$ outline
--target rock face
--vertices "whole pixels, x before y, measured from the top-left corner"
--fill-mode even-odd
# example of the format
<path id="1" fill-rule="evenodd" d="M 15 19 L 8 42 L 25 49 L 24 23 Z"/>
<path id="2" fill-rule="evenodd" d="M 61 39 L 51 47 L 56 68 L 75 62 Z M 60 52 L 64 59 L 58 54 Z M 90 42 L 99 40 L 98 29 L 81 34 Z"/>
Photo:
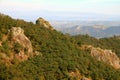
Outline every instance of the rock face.
<path id="1" fill-rule="evenodd" d="M 1 61 L 2 62 L 8 65 L 13 64 L 18 61 L 19 62 L 26 60 L 30 57 L 34 55 L 39 55 L 34 53 L 33 54 L 33 50 L 32 45 L 30 40 L 25 36 L 24 31 L 22 28 L 18 27 L 12 27 L 9 31 L 9 32 L 8 34 L 3 36 L 2 41 L 0 41 L 0 46 L 2 49 L 0 53 L 0 57 Z M 4 47 L 5 45 L 5 49 Z"/>
<path id="2" fill-rule="evenodd" d="M 92 48 L 91 53 L 91 55 L 100 61 L 103 61 L 109 64 L 115 68 L 117 69 L 120 68 L 120 60 L 115 53 L 110 50 L 105 50 L 98 48 Z"/>
<path id="3" fill-rule="evenodd" d="M 97 59 L 97 60 L 102 61 L 106 63 L 111 65 L 112 66 L 116 69 L 119 69 L 120 67 L 120 60 L 116 54 L 110 50 L 104 49 L 106 50 L 104 50 L 100 48 L 96 48 L 90 45 L 83 45 L 81 48 L 81 49 L 86 50 L 90 49 L 89 50 L 91 51 L 91 55 Z"/>
<path id="4" fill-rule="evenodd" d="M 37 24 L 46 28 L 52 30 L 54 30 L 50 23 L 42 18 L 40 18 L 36 20 L 36 24 Z"/>
<path id="5" fill-rule="evenodd" d="M 32 47 L 31 41 L 25 36 L 24 31 L 24 30 L 19 27 L 12 27 L 12 29 L 10 31 L 12 38 L 11 40 L 12 44 L 12 45 L 17 44 L 16 46 L 19 46 L 20 45 L 22 48 L 21 48 L 17 51 L 18 53 L 17 52 L 16 56 L 19 60 L 19 57 L 22 61 L 22 59 L 25 60 L 31 55 L 32 55 L 33 50 Z M 19 45 L 18 45 L 18 44 L 19 44 Z"/>

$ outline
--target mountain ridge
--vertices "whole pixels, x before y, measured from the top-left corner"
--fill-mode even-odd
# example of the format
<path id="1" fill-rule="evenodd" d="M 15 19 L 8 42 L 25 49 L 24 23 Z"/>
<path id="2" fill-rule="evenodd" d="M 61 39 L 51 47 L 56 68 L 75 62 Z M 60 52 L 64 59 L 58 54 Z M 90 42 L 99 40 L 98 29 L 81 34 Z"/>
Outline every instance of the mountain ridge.
<path id="1" fill-rule="evenodd" d="M 106 28 L 103 26 L 98 27 L 90 26 L 82 26 L 84 27 L 78 26 L 73 26 L 75 27 L 68 28 L 58 29 L 58 31 L 60 31 L 64 33 L 65 35 L 65 33 L 69 33 L 71 35 L 76 35 L 83 34 L 83 35 L 87 34 L 94 37 L 98 38 L 111 37 L 115 35 L 118 36 L 116 35 L 120 35 L 120 31 L 118 30 L 120 30 L 120 26 L 114 26 Z"/>
<path id="2" fill-rule="evenodd" d="M 1 61 L 2 57 L 0 54 L 0 57 L 0 79 L 3 80 L 51 80 L 77 80 L 82 79 L 103 80 L 101 79 L 108 80 L 119 80 L 120 78 L 120 69 L 115 69 L 111 66 L 110 65 L 103 62 L 104 61 L 99 61 L 95 58 L 90 55 L 90 51 L 88 50 L 81 50 L 78 48 L 84 44 L 90 44 L 96 47 L 97 46 L 107 49 L 108 48 L 114 51 L 115 50 L 117 55 L 119 55 L 119 41 L 118 37 L 114 38 L 109 38 L 101 40 L 91 38 L 90 36 L 86 36 L 86 35 L 81 37 L 79 36 L 72 36 L 68 34 L 64 34 L 55 30 L 56 29 L 52 30 L 48 28 L 47 28 L 43 25 L 41 25 L 35 24 L 31 22 L 27 22 L 23 20 L 18 19 L 14 19 L 8 16 L 0 16 L 0 42 L 3 41 L 3 37 L 5 41 L 4 44 L 2 42 L 0 48 L 0 53 L 1 55 L 2 53 L 7 54 L 7 53 L 16 51 L 15 47 L 11 49 L 8 44 L 10 43 L 10 38 L 8 38 L 4 37 L 4 36 L 9 34 L 9 30 L 13 27 L 19 26 L 20 28 L 24 30 L 24 33 L 27 38 L 31 41 L 33 53 L 36 55 L 32 57 L 32 56 L 28 58 L 28 59 L 21 62 L 15 59 L 12 61 L 12 65 L 6 65 Z M 113 46 L 110 46 L 106 43 L 110 41 Z M 17 49 L 17 50 L 21 49 L 21 47 Z M 102 43 L 100 42 L 98 41 L 102 41 Z M 115 49 L 113 49 L 114 46 Z"/>
<path id="3" fill-rule="evenodd" d="M 66 22 L 60 21 L 55 21 L 57 22 L 53 21 L 50 23 L 52 23 L 55 29 L 64 33 L 64 34 L 66 33 L 70 33 L 68 34 L 72 35 L 87 34 L 94 37 L 98 38 L 111 37 L 115 35 L 120 35 L 120 31 L 118 30 L 120 30 L 120 26 L 119 21 L 72 21 L 74 22 L 70 21 L 64 21 Z"/>

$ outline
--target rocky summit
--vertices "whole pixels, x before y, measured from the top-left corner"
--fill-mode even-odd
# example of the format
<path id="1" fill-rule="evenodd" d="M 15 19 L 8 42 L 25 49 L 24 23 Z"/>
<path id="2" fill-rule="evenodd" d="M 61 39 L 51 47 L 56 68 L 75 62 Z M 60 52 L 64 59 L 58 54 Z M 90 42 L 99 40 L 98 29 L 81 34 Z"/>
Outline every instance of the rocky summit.
<path id="1" fill-rule="evenodd" d="M 36 21 L 36 24 L 46 28 L 49 29 L 54 30 L 50 23 L 44 19 L 40 17 L 40 19 L 39 17 Z"/>

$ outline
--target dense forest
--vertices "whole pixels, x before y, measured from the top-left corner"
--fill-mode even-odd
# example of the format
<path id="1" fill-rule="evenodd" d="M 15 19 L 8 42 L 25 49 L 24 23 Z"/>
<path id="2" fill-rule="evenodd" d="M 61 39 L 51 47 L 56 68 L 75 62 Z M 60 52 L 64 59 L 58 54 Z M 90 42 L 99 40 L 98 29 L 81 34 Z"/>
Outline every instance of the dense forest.
<path id="1" fill-rule="evenodd" d="M 83 44 L 88 44 L 105 49 L 112 49 L 120 57 L 119 51 L 120 45 L 120 40 L 119 36 L 115 36 L 110 38 L 96 39 L 91 37 L 87 35 L 71 36 L 68 34 L 64 34 L 55 30 L 51 30 L 46 28 L 43 26 L 35 24 L 31 22 L 27 22 L 23 20 L 18 19 L 14 19 L 6 15 L 2 14 L 0 14 L 0 41 L 4 40 L 3 39 L 3 36 L 8 34 L 10 29 L 13 27 L 20 27 L 24 29 L 25 35 L 29 38 L 32 43 L 33 48 L 33 52 L 37 51 L 41 54 L 33 57 L 31 57 L 27 60 L 20 62 L 16 60 L 12 61 L 12 65 L 7 65 L 0 60 L 0 80 L 79 80 L 80 78 L 76 76 L 70 76 L 69 74 L 72 72 L 77 73 L 75 72 L 79 72 L 82 76 L 84 76 L 93 80 L 120 80 L 120 69 L 115 69 L 111 66 L 101 61 L 98 61 L 89 54 L 90 52 L 86 50 L 84 51 L 79 49 L 78 46 L 80 46 Z M 0 54 L 3 53 L 8 54 L 17 49 L 11 49 L 8 44 L 9 42 L 9 37 L 6 41 L 2 42 L 2 46 L 0 46 Z M 1 57 L 0 55 L 0 59 L 2 59 Z"/>

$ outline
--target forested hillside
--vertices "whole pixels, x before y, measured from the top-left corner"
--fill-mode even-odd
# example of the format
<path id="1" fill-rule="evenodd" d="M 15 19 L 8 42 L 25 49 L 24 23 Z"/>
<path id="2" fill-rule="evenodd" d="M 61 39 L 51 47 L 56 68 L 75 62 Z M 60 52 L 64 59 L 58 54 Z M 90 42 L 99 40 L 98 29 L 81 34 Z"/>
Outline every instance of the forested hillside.
<path id="1" fill-rule="evenodd" d="M 77 43 L 84 44 L 92 45 L 96 47 L 99 47 L 103 49 L 111 49 L 113 51 L 120 57 L 120 36 L 115 36 L 107 38 L 103 38 L 97 39 L 93 37 L 91 37 L 88 35 L 76 35 L 78 36 L 74 36 L 74 37 L 77 42 Z"/>
<path id="2" fill-rule="evenodd" d="M 0 55 L 0 80 L 85 80 L 113 80 L 120 80 L 120 69 L 115 69 L 111 66 L 101 61 L 98 61 L 90 55 L 90 51 L 88 50 L 81 50 L 77 47 L 86 44 L 90 44 L 94 46 L 98 46 L 102 48 L 112 49 L 113 50 L 119 55 L 119 38 L 106 38 L 98 40 L 94 38 L 92 38 L 88 36 L 81 36 L 73 37 L 67 34 L 65 35 L 60 32 L 55 31 L 57 30 L 47 28 L 43 25 L 35 24 L 31 22 L 27 22 L 23 20 L 15 19 L 12 18 L 6 15 L 0 14 L 0 54 L 4 54 L 8 56 L 12 54 L 18 54 L 21 48 L 19 45 L 15 46 L 11 48 L 11 39 L 9 34 L 12 27 L 19 27 L 23 29 L 25 34 L 29 39 L 31 41 L 33 50 L 33 54 L 37 52 L 38 54 L 34 56 L 30 56 L 27 60 L 21 61 L 14 59 L 9 64 L 5 62 L 3 62 L 4 57 Z M 8 38 L 4 39 L 6 35 L 7 37 Z"/>

